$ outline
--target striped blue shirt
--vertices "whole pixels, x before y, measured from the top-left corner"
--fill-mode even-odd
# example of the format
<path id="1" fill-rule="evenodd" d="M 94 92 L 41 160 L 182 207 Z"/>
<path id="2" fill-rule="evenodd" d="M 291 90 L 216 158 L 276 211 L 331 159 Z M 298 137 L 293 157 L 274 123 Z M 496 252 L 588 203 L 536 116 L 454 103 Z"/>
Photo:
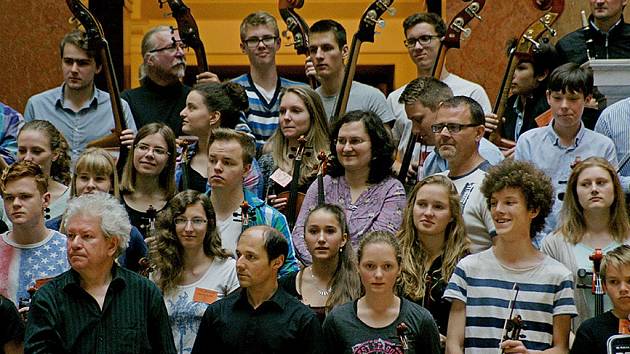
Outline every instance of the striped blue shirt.
<path id="1" fill-rule="evenodd" d="M 245 88 L 249 103 L 249 110 L 246 114 L 246 121 L 256 139 L 256 145 L 261 146 L 277 129 L 279 117 L 279 106 L 280 102 L 279 97 L 282 88 L 305 84 L 279 77 L 274 94 L 271 101 L 267 102 L 263 95 L 256 87 L 249 73 L 240 76 L 231 80 Z"/>
<path id="2" fill-rule="evenodd" d="M 595 131 L 608 137 L 614 142 L 616 150 L 618 163 L 621 163 L 624 156 L 630 154 L 630 98 L 626 98 L 613 104 L 605 109 L 601 114 L 595 126 Z M 620 171 L 620 176 L 630 176 L 630 161 Z M 624 188 L 627 188 L 627 184 L 624 184 Z"/>
<path id="3" fill-rule="evenodd" d="M 521 315 L 525 326 L 521 333 L 526 336 L 521 340 L 529 350 L 545 350 L 551 347 L 553 334 L 553 316 L 564 315 L 575 316 L 577 312 L 574 300 L 571 272 L 560 263 L 545 255 L 543 261 L 532 267 L 524 269 L 515 269 L 507 267 L 499 262 L 492 249 L 464 257 L 458 264 L 450 280 L 443 297 L 449 300 L 459 300 L 466 304 L 466 317 L 464 346 L 467 353 L 496 353 L 503 334 L 504 321 L 510 316 L 509 302 L 514 296 L 513 285 L 517 284 L 520 290 L 516 301 L 513 316 Z"/>

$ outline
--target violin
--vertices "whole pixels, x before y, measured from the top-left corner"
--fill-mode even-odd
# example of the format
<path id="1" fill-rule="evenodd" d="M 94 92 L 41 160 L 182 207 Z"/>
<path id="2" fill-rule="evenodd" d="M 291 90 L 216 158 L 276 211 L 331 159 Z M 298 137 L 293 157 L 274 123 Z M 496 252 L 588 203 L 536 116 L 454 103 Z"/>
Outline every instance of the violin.
<path id="1" fill-rule="evenodd" d="M 88 143 L 86 147 L 118 148 L 119 152 L 117 163 L 117 171 L 121 175 L 130 148 L 120 144 L 120 136 L 122 131 L 127 129 L 120 96 L 120 92 L 108 43 L 104 36 L 104 32 L 102 26 L 84 4 L 79 0 L 66 0 L 67 5 L 76 20 L 82 25 L 85 32 L 85 38 L 90 49 L 94 49 L 101 58 L 104 73 L 111 104 L 114 122 L 114 128 L 111 134 Z"/>
<path id="2" fill-rule="evenodd" d="M 318 193 L 317 206 L 319 207 L 325 203 L 325 194 L 323 178 L 326 174 L 329 156 L 322 150 L 317 157 L 320 162 L 318 168 L 317 178 L 318 188 Z"/>
<path id="3" fill-rule="evenodd" d="M 148 221 L 147 224 L 141 226 L 146 236 L 145 238 L 153 240 L 155 236 L 155 221 L 157 214 L 157 210 L 150 204 L 146 212 Z M 139 274 L 147 278 L 151 275 L 149 274 L 155 270 L 154 266 L 151 262 L 150 258 L 147 254 L 147 257 L 143 257 L 138 261 L 139 267 Z"/>
<path id="4" fill-rule="evenodd" d="M 184 4 L 182 0 L 158 0 L 159 7 L 162 8 L 166 2 L 171 10 L 172 17 L 176 20 L 180 37 L 183 43 L 194 50 L 197 63 L 198 73 L 207 72 L 208 70 L 208 65 L 204 46 L 201 40 L 196 22 L 191 12 L 189 7 Z"/>
<path id="5" fill-rule="evenodd" d="M 27 298 L 20 298 L 18 301 L 18 309 L 30 307 L 31 302 L 34 295 L 37 290 L 38 290 L 47 283 L 55 277 L 46 277 L 44 278 L 40 278 L 35 280 L 34 285 L 27 290 L 29 297 Z M 21 312 L 22 319 L 25 321 L 27 320 L 27 312 Z"/>
<path id="6" fill-rule="evenodd" d="M 397 337 L 398 337 L 401 343 L 401 347 L 403 351 L 403 353 L 405 353 L 409 350 L 409 346 L 407 337 L 406 333 L 408 330 L 408 326 L 403 322 L 402 322 L 396 326 Z"/>
<path id="7" fill-rule="evenodd" d="M 241 213 L 235 212 L 233 215 L 234 221 L 238 221 L 242 223 L 242 230 L 244 230 L 251 226 L 255 226 L 250 221 L 250 219 L 255 219 L 256 214 L 254 209 L 248 204 L 248 202 L 244 200 L 240 205 Z"/>
<path id="8" fill-rule="evenodd" d="M 309 153 L 305 153 L 306 148 L 306 140 L 303 135 L 298 138 L 298 146 L 294 156 L 292 177 L 290 185 L 290 190 L 278 194 L 278 198 L 286 198 L 288 195 L 288 201 L 284 213 L 287 219 L 289 230 L 292 230 L 294 226 L 302 204 L 305 194 L 298 191 L 299 184 L 300 180 L 301 164 L 304 155 Z"/>
<path id="9" fill-rule="evenodd" d="M 589 260 L 591 260 L 593 264 L 592 284 L 591 288 L 593 294 L 595 298 L 594 315 L 596 316 L 601 315 L 604 311 L 604 290 L 602 284 L 602 280 L 600 274 L 600 270 L 601 262 L 603 258 L 603 253 L 601 249 L 597 248 L 592 255 L 589 256 Z"/>
<path id="10" fill-rule="evenodd" d="M 374 42 L 375 32 L 376 25 L 384 23 L 381 19 L 382 15 L 391 7 L 393 0 L 375 0 L 365 11 L 361 17 L 358 31 L 353 35 L 349 57 L 349 60 L 345 67 L 344 76 L 335 106 L 332 121 L 334 121 L 343 115 L 346 111 L 348 103 L 350 91 L 355 72 L 361 45 L 365 42 Z"/>
<path id="11" fill-rule="evenodd" d="M 194 136 L 178 136 L 179 144 L 182 148 L 181 155 L 182 175 L 182 190 L 186 190 L 189 189 L 189 181 L 188 170 L 190 163 L 188 153 L 190 145 L 198 141 L 198 137 Z"/>
<path id="12" fill-rule="evenodd" d="M 304 4 L 304 0 L 279 0 L 278 3 L 279 12 L 288 29 L 292 33 L 293 41 L 293 45 L 298 55 L 305 55 L 307 58 L 310 57 L 309 42 L 309 27 L 306 21 L 294 10 L 301 8 Z M 314 90 L 317 86 L 317 80 L 314 76 L 309 76 L 309 84 Z M 283 31 L 283 37 L 288 38 L 287 31 Z"/>
<path id="13" fill-rule="evenodd" d="M 501 340 L 519 340 L 526 337 L 520 333 L 524 327 L 524 324 L 521 316 L 519 315 L 513 316 L 514 310 L 516 304 L 516 300 L 519 292 L 519 287 L 515 282 L 512 289 L 514 292 L 514 296 L 510 301 L 509 306 L 510 312 L 504 323 L 503 330 L 504 334 Z M 499 353 L 503 354 L 504 350 L 499 347 Z"/>
<path id="14" fill-rule="evenodd" d="M 522 33 L 518 40 L 510 47 L 509 52 L 508 63 L 494 107 L 493 112 L 500 119 L 496 129 L 489 136 L 489 140 L 502 149 L 510 149 L 516 146 L 515 142 L 501 137 L 503 122 L 502 118 L 504 115 L 515 70 L 520 59 L 531 57 L 536 50 L 540 47 L 540 42 L 544 33 L 548 31 L 552 37 L 558 33 L 551 27 L 557 20 L 562 13 L 564 8 L 564 0 L 549 0 L 547 1 L 534 1 L 534 6 L 539 9 L 547 11 L 542 16 L 531 23 Z M 543 126 L 547 124 L 551 117 L 551 110 L 545 112 L 535 119 L 538 126 Z"/>

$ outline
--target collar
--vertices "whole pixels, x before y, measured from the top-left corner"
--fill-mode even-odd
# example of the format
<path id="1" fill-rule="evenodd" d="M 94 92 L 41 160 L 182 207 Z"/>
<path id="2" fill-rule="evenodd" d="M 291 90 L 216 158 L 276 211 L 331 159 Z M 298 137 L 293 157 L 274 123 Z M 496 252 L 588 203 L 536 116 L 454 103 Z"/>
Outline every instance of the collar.
<path id="1" fill-rule="evenodd" d="M 80 276 L 78 272 L 71 268 L 66 274 L 66 276 L 61 278 L 60 283 L 60 287 L 65 290 L 81 288 L 81 280 Z M 119 271 L 119 267 L 115 262 L 111 268 L 112 279 L 109 286 L 112 290 L 118 290 L 124 288 L 126 285 L 126 279 L 122 275 L 123 271 Z"/>
<path id="2" fill-rule="evenodd" d="M 558 135 L 553 128 L 555 121 L 556 120 L 552 120 L 545 128 L 544 126 L 545 132 L 545 136 L 551 140 L 555 146 L 561 147 L 559 140 L 560 139 Z M 569 148 L 577 148 L 582 139 L 585 133 L 585 129 L 584 124 L 580 121 L 580 128 L 577 133 L 572 144 Z"/>
<path id="3" fill-rule="evenodd" d="M 86 108 L 93 107 L 97 106 L 98 104 L 102 104 L 105 99 L 98 88 L 93 84 L 93 93 L 89 100 L 79 109 L 81 110 Z M 57 99 L 55 103 L 59 108 L 69 109 L 69 107 L 65 106 L 64 101 L 65 101 L 64 96 L 65 89 L 66 85 L 64 82 L 58 89 L 57 95 Z"/>
<path id="4" fill-rule="evenodd" d="M 263 302 L 256 310 L 257 310 L 271 306 L 272 308 L 274 307 L 281 311 L 286 309 L 289 300 L 288 295 L 279 284 L 277 290 L 271 298 Z M 235 307 L 239 307 L 245 309 L 253 309 L 252 305 L 249 302 L 247 296 L 247 288 L 241 288 L 236 291 L 239 291 L 238 298 L 235 303 Z"/>
<path id="5" fill-rule="evenodd" d="M 620 18 L 607 32 L 600 29 L 596 26 L 592 13 L 589 17 L 589 23 L 591 27 L 592 28 L 598 32 L 605 35 L 615 31 L 616 29 L 621 27 L 620 24 L 624 22 L 624 20 L 623 13 Z"/>

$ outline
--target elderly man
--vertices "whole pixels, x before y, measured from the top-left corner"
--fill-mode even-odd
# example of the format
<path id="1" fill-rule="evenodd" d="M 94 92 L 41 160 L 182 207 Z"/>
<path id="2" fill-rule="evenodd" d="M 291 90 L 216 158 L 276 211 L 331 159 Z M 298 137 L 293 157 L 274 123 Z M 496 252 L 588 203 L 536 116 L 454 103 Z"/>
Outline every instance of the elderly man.
<path id="1" fill-rule="evenodd" d="M 269 226 L 263 225 L 249 228 L 240 235 L 237 246 L 237 272 L 241 288 L 223 299 L 209 306 L 203 317 L 192 353 L 255 353 L 259 354 L 272 353 L 323 353 L 321 327 L 316 315 L 298 300 L 284 291 L 278 284 L 277 279 L 278 271 L 283 265 L 288 253 L 289 246 L 285 237 L 277 230 Z"/>
<path id="2" fill-rule="evenodd" d="M 158 26 L 149 30 L 142 39 L 141 52 L 143 57 L 141 85 L 140 87 L 124 91 L 121 95 L 129 104 L 138 128 L 153 122 L 162 122 L 169 126 L 177 135 L 181 134 L 181 122 L 180 113 L 186 104 L 186 98 L 191 88 L 182 83 L 185 73 L 186 64 L 185 55 L 186 46 L 180 38 L 178 31 L 168 26 Z M 214 74 L 207 71 L 196 76 L 197 83 L 218 82 L 218 77 Z"/>
<path id="3" fill-rule="evenodd" d="M 107 194 L 98 193 L 83 195 L 71 201 L 64 216 L 64 227 L 67 233 L 67 254 L 71 269 L 51 281 L 35 293 L 31 306 L 25 342 L 25 353 L 176 353 L 166 309 L 161 295 L 157 287 L 147 279 L 116 265 L 113 260 L 127 247 L 131 226 L 124 208 L 115 198 Z"/>

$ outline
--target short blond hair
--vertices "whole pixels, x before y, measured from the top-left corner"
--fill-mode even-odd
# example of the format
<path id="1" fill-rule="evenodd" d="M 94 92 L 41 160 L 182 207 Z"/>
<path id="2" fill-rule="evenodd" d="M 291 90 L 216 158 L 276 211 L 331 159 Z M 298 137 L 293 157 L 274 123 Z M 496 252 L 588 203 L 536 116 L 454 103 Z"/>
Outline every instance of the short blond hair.
<path id="1" fill-rule="evenodd" d="M 600 272 L 600 276 L 605 283 L 607 270 L 611 267 L 619 269 L 625 265 L 630 265 L 630 245 L 624 244 L 605 254 L 601 263 Z"/>

